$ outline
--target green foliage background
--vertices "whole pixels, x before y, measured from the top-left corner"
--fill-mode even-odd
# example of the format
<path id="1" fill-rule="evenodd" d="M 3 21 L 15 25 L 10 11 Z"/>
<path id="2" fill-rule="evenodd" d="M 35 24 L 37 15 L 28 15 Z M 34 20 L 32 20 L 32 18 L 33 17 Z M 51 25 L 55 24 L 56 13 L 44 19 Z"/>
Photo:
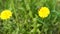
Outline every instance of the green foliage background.
<path id="1" fill-rule="evenodd" d="M 7 9 L 11 10 L 13 13 L 13 17 L 12 15 L 11 19 L 5 20 L 1 20 L 0 18 L 0 34 L 60 34 L 60 4 L 59 0 L 0 0 L 0 14 L 3 10 Z M 51 12 L 49 16 L 47 18 L 43 19 L 39 17 L 38 13 L 38 9 L 42 7 L 48 7 L 49 8 Z"/>

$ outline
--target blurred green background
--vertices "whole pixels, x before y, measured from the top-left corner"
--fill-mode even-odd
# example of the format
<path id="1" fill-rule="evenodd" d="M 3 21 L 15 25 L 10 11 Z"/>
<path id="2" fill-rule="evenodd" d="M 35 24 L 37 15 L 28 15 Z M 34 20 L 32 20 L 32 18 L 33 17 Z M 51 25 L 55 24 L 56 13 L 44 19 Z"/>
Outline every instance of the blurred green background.
<path id="1" fill-rule="evenodd" d="M 7 9 L 12 11 L 13 13 L 13 15 L 10 19 L 6 20 L 1 20 L 0 18 L 0 34 L 60 34 L 60 0 L 0 0 L 0 14 L 3 10 Z M 39 17 L 38 13 L 38 9 L 42 7 L 48 7 L 49 8 L 51 12 L 49 16 L 47 18 L 43 19 Z"/>

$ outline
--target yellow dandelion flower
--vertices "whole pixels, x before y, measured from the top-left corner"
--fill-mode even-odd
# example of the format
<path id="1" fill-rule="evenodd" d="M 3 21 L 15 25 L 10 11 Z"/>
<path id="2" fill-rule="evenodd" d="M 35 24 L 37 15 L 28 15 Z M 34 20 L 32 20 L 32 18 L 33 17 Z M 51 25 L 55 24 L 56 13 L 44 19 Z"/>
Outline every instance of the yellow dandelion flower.
<path id="1" fill-rule="evenodd" d="M 5 10 L 1 12 L 0 18 L 4 20 L 4 19 L 8 19 L 12 16 L 12 12 L 9 10 Z"/>
<path id="2" fill-rule="evenodd" d="M 41 18 L 45 18 L 46 17 L 50 14 L 50 10 L 46 7 L 41 7 L 43 8 L 39 9 L 38 13 Z"/>

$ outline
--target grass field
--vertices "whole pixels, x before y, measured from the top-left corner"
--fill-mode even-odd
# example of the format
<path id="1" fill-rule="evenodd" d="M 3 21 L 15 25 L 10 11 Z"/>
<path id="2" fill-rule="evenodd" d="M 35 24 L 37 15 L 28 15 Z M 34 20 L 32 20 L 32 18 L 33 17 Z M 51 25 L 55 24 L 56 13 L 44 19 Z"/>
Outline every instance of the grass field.
<path id="1" fill-rule="evenodd" d="M 0 0 L 0 13 L 4 10 L 11 10 L 12 12 L 13 13 L 11 18 L 6 20 L 4 20 L 0 19 L 0 34 L 60 34 L 60 0 Z M 49 16 L 43 19 L 38 15 L 38 10 L 42 7 L 48 7 L 50 11 L 50 12 Z"/>

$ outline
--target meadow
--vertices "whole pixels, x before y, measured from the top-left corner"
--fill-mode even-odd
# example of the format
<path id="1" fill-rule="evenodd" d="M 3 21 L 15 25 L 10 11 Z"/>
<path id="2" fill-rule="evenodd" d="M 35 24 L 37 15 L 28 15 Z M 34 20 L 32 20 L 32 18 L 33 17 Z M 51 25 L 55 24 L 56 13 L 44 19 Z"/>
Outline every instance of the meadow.
<path id="1" fill-rule="evenodd" d="M 0 15 L 2 11 L 7 10 L 11 10 L 12 14 L 12 16 L 8 19 L 4 20 L 0 18 L 0 34 L 60 34 L 60 0 L 0 0 Z M 50 11 L 50 14 L 45 18 L 41 18 L 38 13 L 38 10 L 42 7 L 48 7 Z M 44 14 L 45 14 L 45 13 L 44 12 Z"/>

